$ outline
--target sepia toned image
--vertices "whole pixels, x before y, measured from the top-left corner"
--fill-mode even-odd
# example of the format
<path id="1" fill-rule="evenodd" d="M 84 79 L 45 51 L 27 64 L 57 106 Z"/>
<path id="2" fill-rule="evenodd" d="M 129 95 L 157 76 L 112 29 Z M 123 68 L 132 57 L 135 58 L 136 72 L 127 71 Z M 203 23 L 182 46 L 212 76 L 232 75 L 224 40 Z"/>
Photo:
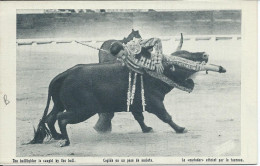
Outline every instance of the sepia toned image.
<path id="1" fill-rule="evenodd" d="M 62 9 L 58 10 L 17 10 L 17 140 L 17 156 L 166 156 L 203 156 L 207 155 L 218 156 L 233 156 L 240 155 L 241 131 L 240 115 L 241 77 L 241 14 L 240 10 L 181 11 L 153 10 L 125 10 L 115 9 L 85 10 Z M 182 63 L 193 66 L 194 61 L 203 68 L 199 70 L 194 70 L 176 63 L 163 64 L 165 68 L 163 74 L 158 72 L 150 66 L 132 67 L 130 62 L 115 59 L 108 51 L 115 40 L 110 39 L 116 39 L 125 44 L 140 39 L 145 43 L 143 49 L 153 49 L 152 54 L 156 54 L 155 43 L 159 40 L 162 45 L 162 52 L 166 57 L 175 56 L 188 61 Z M 130 90 L 133 96 L 133 104 L 127 105 L 128 100 L 128 71 L 132 71 Z M 141 75 L 143 75 L 144 98 L 141 97 Z M 34 140 L 32 127 L 37 125 L 40 119 L 44 121 L 36 128 Z M 67 129 L 68 137 L 63 136 L 63 127 Z M 52 139 L 47 141 L 43 138 L 49 134 Z M 58 146 L 69 146 L 65 151 Z M 31 140 L 36 144 L 24 145 Z M 147 101 L 146 106 L 142 108 L 143 100 Z M 47 110 L 44 111 L 48 94 Z M 145 56 L 146 51 L 142 51 L 140 56 Z M 95 113 L 106 113 L 99 116 Z M 48 107 L 51 95 L 52 101 Z M 58 119 L 64 116 L 69 116 L 63 119 Z M 203 66 L 210 67 L 205 70 Z M 54 128 L 56 120 L 58 125 Z"/>
<path id="2" fill-rule="evenodd" d="M 80 164 L 91 165 L 133 165 L 192 164 L 257 164 L 257 159 L 257 76 L 257 58 L 256 3 L 252 1 L 230 2 L 145 2 L 141 1 L 131 2 L 85 2 L 81 1 L 73 2 L 66 1 L 54 2 L 0 2 L 0 80 L 0 164 L 23 165 L 76 165 Z"/>

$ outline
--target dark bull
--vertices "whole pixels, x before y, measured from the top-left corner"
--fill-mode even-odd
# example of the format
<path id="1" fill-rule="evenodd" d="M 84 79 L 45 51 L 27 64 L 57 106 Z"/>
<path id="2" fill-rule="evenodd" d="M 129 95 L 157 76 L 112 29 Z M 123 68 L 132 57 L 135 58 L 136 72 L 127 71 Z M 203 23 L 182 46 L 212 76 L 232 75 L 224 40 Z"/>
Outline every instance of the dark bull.
<path id="1" fill-rule="evenodd" d="M 70 143 L 66 128 L 67 124 L 76 124 L 86 120 L 97 113 L 109 113 L 125 111 L 126 107 L 128 84 L 128 77 L 129 69 L 120 63 L 115 63 L 113 64 L 86 64 L 77 65 L 58 75 L 50 82 L 47 103 L 42 119 L 40 121 L 33 140 L 29 143 L 42 143 L 45 137 L 49 135 L 50 136 L 57 140 L 63 140 L 59 146 L 68 146 Z M 165 109 L 163 102 L 165 95 L 170 92 L 173 88 L 160 80 L 154 78 L 147 74 L 143 74 L 146 104 L 146 110 L 151 113 L 155 114 L 159 119 L 168 124 L 178 133 L 182 133 L 185 132 L 185 128 L 179 126 L 173 122 L 171 117 Z M 137 77 L 136 92 L 134 101 L 130 108 L 130 110 L 144 132 L 148 132 L 152 129 L 144 124 L 144 118 L 142 114 L 141 92 L 140 77 Z M 170 69 L 171 65 L 164 69 L 164 74 L 170 78 L 175 79 Z M 54 104 L 52 111 L 48 114 L 49 105 L 52 98 Z M 57 119 L 58 123 L 61 133 L 61 134 L 57 132 L 54 126 Z M 193 53 L 186 52 L 192 57 Z M 205 53 L 201 53 L 202 58 Z M 48 128 L 45 126 L 47 122 Z M 201 61 L 206 59 L 201 58 Z"/>

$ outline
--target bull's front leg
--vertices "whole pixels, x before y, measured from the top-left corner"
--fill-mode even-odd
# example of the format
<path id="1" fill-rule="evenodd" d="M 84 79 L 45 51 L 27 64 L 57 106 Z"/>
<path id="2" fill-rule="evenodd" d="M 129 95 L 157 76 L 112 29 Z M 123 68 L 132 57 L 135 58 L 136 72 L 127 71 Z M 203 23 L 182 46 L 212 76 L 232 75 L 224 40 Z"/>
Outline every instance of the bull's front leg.
<path id="1" fill-rule="evenodd" d="M 145 124 L 144 121 L 144 117 L 142 112 L 137 111 L 133 110 L 135 111 L 132 111 L 132 113 L 134 117 L 137 121 L 139 124 L 141 128 L 143 133 L 148 133 L 153 131 L 153 129 Z"/>
<path id="2" fill-rule="evenodd" d="M 186 133 L 187 131 L 185 128 L 180 126 L 173 122 L 172 117 L 168 114 L 166 110 L 165 109 L 160 111 L 163 111 L 159 113 L 158 111 L 156 115 L 155 113 L 156 116 L 164 122 L 169 124 L 175 131 L 177 133 Z"/>
<path id="3" fill-rule="evenodd" d="M 150 105 L 151 103 L 150 108 L 150 112 L 154 114 L 160 119 L 164 122 L 168 124 L 174 129 L 176 133 L 185 133 L 188 131 L 185 128 L 180 126 L 173 122 L 172 117 L 169 115 L 164 106 L 163 101 L 158 98 L 154 97 L 152 97 L 151 100 Z"/>

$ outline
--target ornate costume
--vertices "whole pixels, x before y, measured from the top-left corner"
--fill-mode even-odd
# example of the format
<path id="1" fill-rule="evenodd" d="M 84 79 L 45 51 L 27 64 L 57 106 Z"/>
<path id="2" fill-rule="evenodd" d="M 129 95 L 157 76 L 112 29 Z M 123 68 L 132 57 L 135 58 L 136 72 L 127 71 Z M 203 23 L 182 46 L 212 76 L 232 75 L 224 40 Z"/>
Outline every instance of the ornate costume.
<path id="1" fill-rule="evenodd" d="M 222 72 L 221 67 L 212 65 L 208 65 L 202 62 L 198 62 L 182 56 L 188 52 L 182 51 L 180 55 L 172 55 L 170 56 L 162 54 L 162 44 L 160 38 L 151 38 L 146 40 L 139 39 L 135 39 L 122 46 L 127 50 L 128 54 L 123 58 L 127 66 L 133 71 L 142 74 L 144 70 L 153 77 L 157 78 L 171 86 L 173 86 L 184 91 L 191 92 L 194 87 L 194 82 L 190 79 L 186 79 L 185 77 L 187 73 L 194 73 L 200 71 L 207 71 L 207 70 L 211 71 Z M 169 79 L 167 76 L 156 70 L 157 64 L 159 64 L 165 67 L 169 66 L 173 66 L 173 71 L 175 71 L 175 66 L 177 70 L 176 79 Z M 147 51 L 150 48 L 154 48 L 154 54 Z M 184 79 L 181 73 L 184 69 Z M 179 78 L 180 75 L 183 78 Z"/>
<path id="2" fill-rule="evenodd" d="M 160 39 L 158 38 L 153 38 L 142 40 L 144 39 L 136 39 L 134 38 L 133 40 L 124 45 L 125 49 L 128 51 L 128 55 L 129 56 L 125 57 L 133 63 L 143 68 L 151 70 L 155 70 L 156 66 L 156 64 L 162 64 L 162 55 L 163 57 L 162 50 L 162 44 Z M 150 48 L 154 48 L 155 52 L 155 54 L 147 55 L 145 55 L 144 50 Z"/>
<path id="3" fill-rule="evenodd" d="M 191 70 L 195 70 L 199 71 L 196 69 L 197 65 L 195 62 L 191 61 L 192 63 L 185 62 L 188 61 L 188 60 L 177 57 L 173 57 L 167 56 L 162 54 L 162 44 L 160 39 L 158 38 L 151 38 L 146 40 L 138 39 L 134 39 L 126 44 L 124 44 L 124 48 L 127 50 L 128 54 L 125 58 L 126 64 L 134 72 L 142 74 L 142 70 L 144 69 L 151 76 L 161 80 L 169 85 L 185 91 L 190 92 L 192 91 L 194 86 L 193 82 L 186 84 L 184 80 L 180 83 L 175 82 L 175 81 L 170 79 L 166 76 L 161 73 L 159 73 L 155 72 L 156 66 L 156 64 L 167 65 L 171 63 L 174 65 L 180 65 L 186 68 Z M 147 51 L 147 49 L 151 49 L 149 48 L 154 48 L 154 54 Z"/>

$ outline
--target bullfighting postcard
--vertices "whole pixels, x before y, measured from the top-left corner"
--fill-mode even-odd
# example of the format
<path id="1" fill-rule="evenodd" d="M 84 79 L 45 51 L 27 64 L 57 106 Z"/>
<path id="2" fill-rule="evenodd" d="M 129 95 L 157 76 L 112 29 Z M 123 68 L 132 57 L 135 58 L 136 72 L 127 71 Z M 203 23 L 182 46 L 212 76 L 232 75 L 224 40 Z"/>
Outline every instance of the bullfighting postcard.
<path id="1" fill-rule="evenodd" d="M 206 1 L 91 1 L 71 1 L 8 2 L 2 1 L 0 5 L 0 142 L 0 164 L 21 165 L 151 165 L 172 164 L 257 164 L 257 10 L 257 1 L 210 2 Z"/>

